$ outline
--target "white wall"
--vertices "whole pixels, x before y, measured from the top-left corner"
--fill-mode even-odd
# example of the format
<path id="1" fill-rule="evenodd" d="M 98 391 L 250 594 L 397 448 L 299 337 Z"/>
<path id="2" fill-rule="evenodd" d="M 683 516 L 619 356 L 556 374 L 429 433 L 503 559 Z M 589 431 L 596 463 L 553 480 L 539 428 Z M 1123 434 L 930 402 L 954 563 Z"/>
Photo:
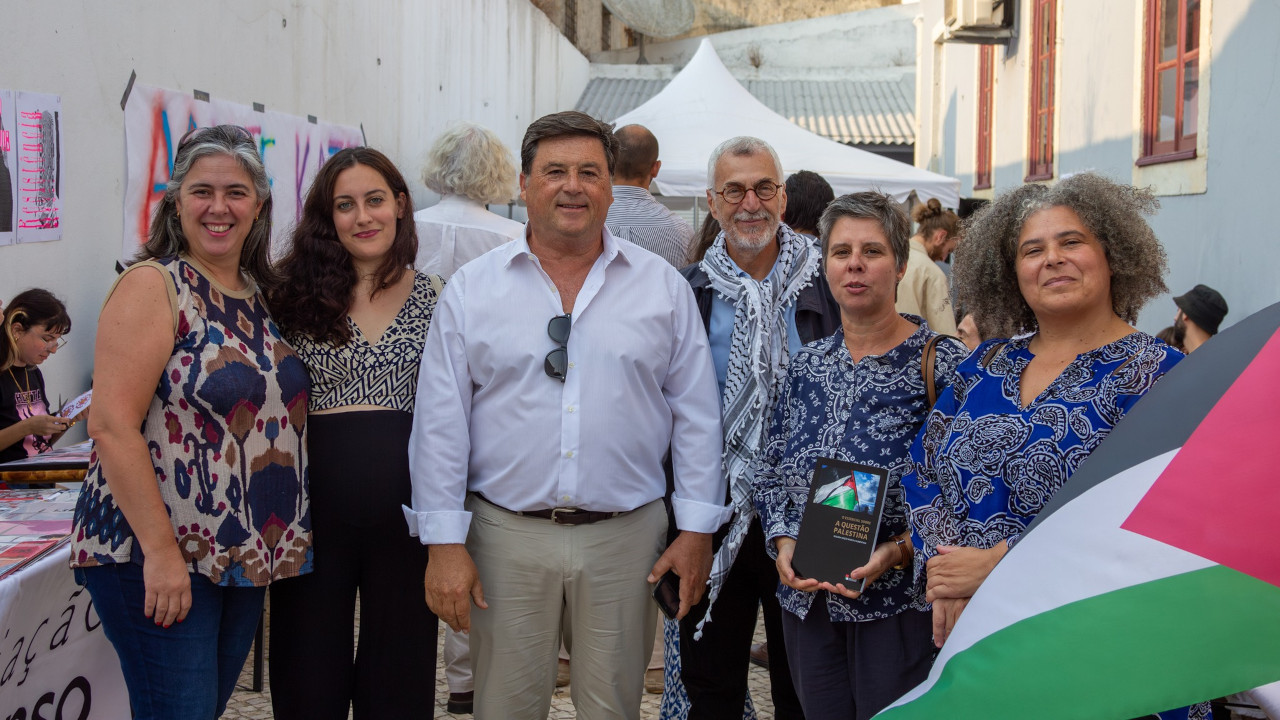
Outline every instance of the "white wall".
<path id="1" fill-rule="evenodd" d="M 1170 272 L 1165 282 L 1176 295 L 1202 282 L 1222 291 L 1231 308 L 1223 327 L 1280 300 L 1280 249 L 1271 208 L 1275 205 L 1274 172 L 1280 165 L 1280 148 L 1271 119 L 1280 114 L 1280 94 L 1270 89 L 1280 69 L 1280 6 L 1273 0 L 1204 0 L 1201 52 L 1202 98 L 1208 98 L 1201 125 L 1199 159 L 1136 169 L 1141 116 L 1142 3 L 1119 3 L 1108 0 L 1059 0 L 1055 153 L 1055 177 L 1090 169 L 1124 182 L 1155 188 L 1162 206 L 1151 223 L 1169 255 Z M 919 28 L 917 165 L 961 179 L 961 196 L 989 196 L 991 192 L 972 190 L 976 136 L 977 45 L 933 44 L 933 32 L 943 13 L 943 0 L 921 0 Z M 993 176 L 994 194 L 1019 186 L 1026 175 L 1030 1 L 1019 0 L 1018 35 L 1011 47 L 995 46 Z M 1153 332 L 1172 323 L 1176 309 L 1169 294 L 1151 301 L 1140 318 L 1141 329 Z"/>
<path id="2" fill-rule="evenodd" d="M 6 300 L 27 287 L 47 287 L 67 303 L 74 323 L 68 346 L 43 365 L 51 396 L 71 397 L 88 386 L 97 313 L 112 280 L 121 239 L 124 180 L 123 114 L 119 103 L 132 69 L 141 83 L 189 92 L 195 89 L 238 103 L 262 102 L 270 109 L 364 128 L 369 145 L 385 151 L 400 166 L 419 203 L 430 196 L 418 178 L 421 160 L 433 137 L 453 121 L 470 120 L 492 127 L 516 154 L 527 123 L 543 114 L 572 108 L 588 82 L 588 62 L 528 0 L 144 0 L 107 2 L 94 0 L 6 3 L 6 21 L 0 29 L 0 87 L 62 96 L 63 239 L 58 242 L 0 247 L 0 296 Z"/>

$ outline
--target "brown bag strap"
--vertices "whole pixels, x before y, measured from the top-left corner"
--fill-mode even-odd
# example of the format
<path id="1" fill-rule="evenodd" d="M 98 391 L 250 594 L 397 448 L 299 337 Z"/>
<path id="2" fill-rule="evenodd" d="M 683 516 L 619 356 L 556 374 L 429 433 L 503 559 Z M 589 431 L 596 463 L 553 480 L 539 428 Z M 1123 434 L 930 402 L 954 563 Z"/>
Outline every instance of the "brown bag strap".
<path id="1" fill-rule="evenodd" d="M 945 338 L 953 337 L 948 335 L 938 334 L 930 338 L 926 343 L 923 349 L 921 371 L 925 387 L 928 407 L 932 408 L 937 398 L 937 392 L 935 380 L 936 372 L 936 349 L 938 342 Z"/>
<path id="2" fill-rule="evenodd" d="M 984 355 L 982 360 L 979 366 L 985 369 L 999 352 L 1007 343 L 1007 341 L 993 344 Z"/>

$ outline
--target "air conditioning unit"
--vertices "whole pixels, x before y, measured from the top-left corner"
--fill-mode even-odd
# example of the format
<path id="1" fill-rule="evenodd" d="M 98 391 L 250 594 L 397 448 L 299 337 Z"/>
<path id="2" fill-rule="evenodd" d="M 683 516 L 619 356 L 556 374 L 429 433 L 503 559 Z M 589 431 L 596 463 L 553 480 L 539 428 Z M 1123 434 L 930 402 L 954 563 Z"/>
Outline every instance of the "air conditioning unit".
<path id="1" fill-rule="evenodd" d="M 944 9 L 944 23 L 941 41 L 946 42 L 959 42 L 983 44 L 1003 43 L 1013 36 L 1014 9 L 1018 0 L 945 0 Z"/>

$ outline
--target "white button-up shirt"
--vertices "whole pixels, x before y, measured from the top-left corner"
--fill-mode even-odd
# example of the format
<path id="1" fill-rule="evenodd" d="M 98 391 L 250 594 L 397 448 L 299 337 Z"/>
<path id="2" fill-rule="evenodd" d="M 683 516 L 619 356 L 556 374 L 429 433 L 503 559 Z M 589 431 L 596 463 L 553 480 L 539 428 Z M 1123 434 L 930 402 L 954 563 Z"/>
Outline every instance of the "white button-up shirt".
<path id="1" fill-rule="evenodd" d="M 414 217 L 419 243 L 418 255 L 415 264 L 417 270 L 449 279 L 458 267 L 494 248 L 523 236 L 524 224 L 491 212 L 481 204 L 463 196 L 446 195 L 434 206 L 415 212 Z"/>
<path id="2" fill-rule="evenodd" d="M 726 490 L 721 469 L 721 430 L 719 396 L 706 336 L 689 284 L 660 257 L 604 232 L 603 251 L 588 273 L 573 308 L 566 378 L 562 383 L 544 373 L 544 357 L 558 345 L 547 335 L 548 320 L 563 313 L 560 294 L 523 237 L 458 269 L 437 305 L 422 357 L 410 449 L 414 508 L 404 508 L 411 532 L 427 544 L 464 543 L 471 519 L 462 504 L 468 491 L 481 493 L 489 501 L 518 512 L 567 506 L 595 511 L 631 511 L 665 495 L 663 459 L 669 445 L 676 479 L 672 500 L 678 529 L 712 533 L 727 519 Z"/>

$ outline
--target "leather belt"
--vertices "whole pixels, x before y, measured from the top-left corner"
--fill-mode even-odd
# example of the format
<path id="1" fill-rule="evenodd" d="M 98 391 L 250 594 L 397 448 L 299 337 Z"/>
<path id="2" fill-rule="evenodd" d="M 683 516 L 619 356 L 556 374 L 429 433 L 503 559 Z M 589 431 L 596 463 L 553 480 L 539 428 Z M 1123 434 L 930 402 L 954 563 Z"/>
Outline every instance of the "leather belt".
<path id="1" fill-rule="evenodd" d="M 489 504 L 503 511 L 520 516 L 546 519 L 558 524 L 574 526 L 578 525 L 589 524 L 623 515 L 630 511 L 607 512 L 603 511 L 591 511 L 578 508 L 566 508 L 560 507 L 549 509 L 522 511 L 512 510 L 489 500 L 481 494 L 477 493 L 477 497 Z"/>

